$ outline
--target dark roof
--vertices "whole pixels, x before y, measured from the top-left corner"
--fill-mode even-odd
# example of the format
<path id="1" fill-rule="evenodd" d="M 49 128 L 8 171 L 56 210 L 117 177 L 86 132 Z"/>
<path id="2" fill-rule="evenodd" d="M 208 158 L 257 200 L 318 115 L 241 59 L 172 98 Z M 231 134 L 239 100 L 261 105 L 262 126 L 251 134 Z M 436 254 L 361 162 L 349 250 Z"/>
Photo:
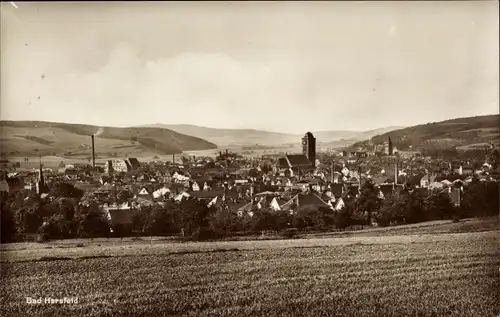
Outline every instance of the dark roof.
<path id="1" fill-rule="evenodd" d="M 287 202 L 281 206 L 282 209 L 287 210 L 291 208 L 295 205 L 297 201 L 297 197 L 298 197 L 299 207 L 308 206 L 313 206 L 317 208 L 330 208 L 330 206 L 322 199 L 316 194 L 311 192 L 304 194 L 298 194 L 293 197 Z"/>
<path id="2" fill-rule="evenodd" d="M 129 161 L 132 168 L 135 169 L 139 168 L 140 166 L 140 164 L 137 158 L 129 158 L 128 161 Z"/>
<path id="3" fill-rule="evenodd" d="M 213 198 L 216 196 L 218 196 L 224 194 L 224 189 L 222 188 L 216 188 L 206 191 L 192 191 L 187 193 L 191 196 L 191 197 L 203 199 L 206 198 Z"/>
<path id="4" fill-rule="evenodd" d="M 330 185 L 330 187 L 331 191 L 335 198 L 338 198 L 342 196 L 343 190 L 343 185 L 338 183 L 334 183 Z"/>
<path id="5" fill-rule="evenodd" d="M 391 184 L 382 184 L 384 185 L 380 185 L 380 189 L 382 192 L 384 196 L 386 196 L 392 194 L 393 190 L 393 185 Z"/>
<path id="6" fill-rule="evenodd" d="M 226 200 L 226 204 L 231 211 L 241 210 L 242 208 L 243 207 L 248 204 L 248 201 L 242 199 L 234 202 Z M 249 209 L 245 211 L 249 211 L 252 209 L 248 207 L 245 209 Z"/>
<path id="7" fill-rule="evenodd" d="M 97 190 L 100 186 L 100 184 L 84 183 L 77 183 L 73 186 L 76 188 L 84 191 L 88 191 Z"/>
<path id="8" fill-rule="evenodd" d="M 130 165 L 129 161 L 125 160 L 124 162 L 125 162 L 127 169 L 127 170 L 131 170 L 132 168 L 131 163 Z"/>
<path id="9" fill-rule="evenodd" d="M 359 186 L 350 186 L 347 191 L 348 194 L 352 196 L 355 196 L 359 194 Z"/>
<path id="10" fill-rule="evenodd" d="M 428 195 L 429 191 L 427 188 L 416 188 L 413 190 L 417 192 L 421 195 L 424 196 Z"/>
<path id="11" fill-rule="evenodd" d="M 283 169 L 288 168 L 290 167 L 287 160 L 285 159 L 287 158 L 279 158 L 278 160 L 278 164 L 277 164 L 279 168 Z"/>
<path id="12" fill-rule="evenodd" d="M 292 167 L 297 166 L 311 166 L 311 162 L 309 160 L 305 155 L 301 154 L 297 154 L 293 155 L 286 155 L 286 157 L 290 163 L 290 164 Z"/>
<path id="13" fill-rule="evenodd" d="M 400 193 L 403 191 L 405 187 L 403 186 L 405 185 L 400 184 L 396 184 L 394 188 L 395 188 L 395 192 Z"/>
<path id="14" fill-rule="evenodd" d="M 235 188 L 230 189 L 232 190 L 226 190 L 225 193 L 226 198 L 235 198 L 239 196 L 239 193 L 237 189 Z"/>

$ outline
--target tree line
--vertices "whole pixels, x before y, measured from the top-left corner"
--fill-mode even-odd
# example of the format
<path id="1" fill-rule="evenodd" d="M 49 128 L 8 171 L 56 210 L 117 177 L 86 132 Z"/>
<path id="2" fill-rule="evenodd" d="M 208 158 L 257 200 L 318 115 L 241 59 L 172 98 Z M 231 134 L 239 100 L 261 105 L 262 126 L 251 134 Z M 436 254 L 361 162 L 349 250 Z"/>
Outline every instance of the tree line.
<path id="1" fill-rule="evenodd" d="M 357 197 L 346 201 L 344 208 L 338 211 L 310 206 L 302 206 L 293 212 L 281 210 L 276 211 L 269 208 L 258 209 L 254 207 L 250 213 L 239 214 L 223 205 L 219 208 L 208 207 L 206 202 L 193 199 L 186 199 L 181 202 L 167 201 L 163 205 L 154 205 L 131 210 L 126 220 L 112 223 L 97 199 L 88 199 L 83 196 L 83 192 L 69 184 L 64 183 L 58 184 L 51 189 L 51 199 L 34 196 L 26 198 L 20 193 L 0 193 L 1 219 L 1 242 L 17 241 L 20 237 L 33 236 L 43 240 L 72 238 L 117 237 L 135 236 L 139 235 L 164 236 L 175 235 L 197 240 L 215 239 L 231 235 L 252 234 L 267 230 L 280 232 L 286 234 L 296 231 L 327 230 L 342 230 L 354 226 L 371 226 L 374 222 L 381 226 L 385 226 L 416 223 L 433 220 L 469 218 L 498 215 L 499 209 L 499 182 L 481 182 L 475 178 L 466 188 L 463 193 L 460 207 L 454 206 L 447 192 L 437 191 L 426 194 L 421 191 L 407 188 L 381 199 L 376 185 L 369 181 L 365 183 Z"/>

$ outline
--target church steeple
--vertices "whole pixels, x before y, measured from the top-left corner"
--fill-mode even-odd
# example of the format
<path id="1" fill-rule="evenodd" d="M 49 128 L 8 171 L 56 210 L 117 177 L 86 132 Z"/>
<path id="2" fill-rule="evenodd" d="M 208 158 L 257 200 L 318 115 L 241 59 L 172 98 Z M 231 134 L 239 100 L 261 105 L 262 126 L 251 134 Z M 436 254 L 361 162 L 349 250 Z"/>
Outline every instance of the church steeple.
<path id="1" fill-rule="evenodd" d="M 39 182 L 42 186 L 44 183 L 43 171 L 41 161 L 40 159 L 39 174 Z"/>
<path id="2" fill-rule="evenodd" d="M 37 191 L 39 195 L 40 195 L 47 192 L 47 188 L 46 188 L 43 174 L 43 170 L 41 161 L 41 157 L 40 156 L 39 174 L 39 176 L 37 186 Z"/>

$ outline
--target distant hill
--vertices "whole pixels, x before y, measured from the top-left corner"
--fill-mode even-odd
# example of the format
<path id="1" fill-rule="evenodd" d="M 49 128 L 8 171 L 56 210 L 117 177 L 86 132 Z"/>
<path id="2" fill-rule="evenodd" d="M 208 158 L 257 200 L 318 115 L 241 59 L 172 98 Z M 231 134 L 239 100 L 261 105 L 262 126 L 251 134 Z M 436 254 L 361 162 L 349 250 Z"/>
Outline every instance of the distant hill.
<path id="1" fill-rule="evenodd" d="M 142 126 L 145 127 L 166 128 L 180 133 L 197 137 L 201 137 L 220 146 L 237 145 L 277 145 L 295 143 L 299 143 L 304 134 L 289 134 L 249 129 L 224 129 L 210 128 L 192 125 L 176 125 L 155 124 Z M 343 131 L 339 130 L 323 131 L 312 131 L 318 143 L 329 144 L 338 144 L 342 139 L 349 144 L 361 140 L 368 139 L 378 134 L 397 129 L 402 127 L 390 127 L 368 131 Z"/>
<path id="2" fill-rule="evenodd" d="M 288 134 L 249 129 L 224 129 L 212 128 L 183 124 L 176 125 L 155 124 L 151 125 L 146 125 L 141 127 L 158 128 L 169 129 L 180 133 L 197 137 L 201 137 L 220 146 L 235 145 L 253 145 L 257 144 L 262 145 L 272 145 L 292 143 L 296 143 L 300 141 L 301 135 Z"/>
<path id="3" fill-rule="evenodd" d="M 353 145 L 353 147 L 370 144 L 373 145 L 380 145 L 390 137 L 392 141 L 399 150 L 407 150 L 411 148 L 415 150 L 434 149 L 443 149 L 456 148 L 460 150 L 466 150 L 484 147 L 491 143 L 498 145 L 500 144 L 500 115 L 489 115 L 487 116 L 481 116 L 453 119 L 440 122 L 435 122 L 414 126 L 385 133 L 372 137 L 369 142 L 363 142 Z"/>
<path id="4" fill-rule="evenodd" d="M 328 131 L 320 131 L 314 132 L 315 137 L 316 137 L 318 142 L 327 143 L 332 142 L 336 142 L 341 140 L 348 143 L 352 144 L 352 142 L 367 140 L 375 136 L 391 131 L 400 129 L 405 127 L 399 126 L 393 126 L 391 127 L 381 128 L 372 130 L 364 131 L 334 131 L 336 130 Z"/>
<path id="5" fill-rule="evenodd" d="M 44 155 L 51 155 L 88 156 L 91 152 L 91 140 L 90 135 L 96 134 L 95 141 L 97 155 L 105 156 L 115 153 L 120 156 L 124 155 L 165 154 L 179 153 L 186 151 L 216 149 L 216 145 L 201 138 L 186 135 L 166 129 L 154 128 L 124 128 L 102 127 L 87 125 L 34 121 L 0 121 L 0 148 L 3 156 L 28 156 L 35 155 L 37 150 Z"/>

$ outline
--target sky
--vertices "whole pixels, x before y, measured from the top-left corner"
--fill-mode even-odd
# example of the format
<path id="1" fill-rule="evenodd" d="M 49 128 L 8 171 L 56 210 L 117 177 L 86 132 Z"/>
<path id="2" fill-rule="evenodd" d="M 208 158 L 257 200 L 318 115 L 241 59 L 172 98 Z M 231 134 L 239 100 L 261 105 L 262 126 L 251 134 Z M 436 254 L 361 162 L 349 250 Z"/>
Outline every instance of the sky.
<path id="1" fill-rule="evenodd" d="M 50 3 L 1 2 L 1 83 L 0 116 L 2 120 L 36 120 L 114 126 L 132 126 L 148 124 L 190 124 L 220 128 L 249 128 L 288 133 L 327 130 L 366 130 L 392 126 L 408 126 L 459 117 L 499 113 L 499 10 L 497 1 L 385 2 L 296 2 L 248 2 Z"/>

